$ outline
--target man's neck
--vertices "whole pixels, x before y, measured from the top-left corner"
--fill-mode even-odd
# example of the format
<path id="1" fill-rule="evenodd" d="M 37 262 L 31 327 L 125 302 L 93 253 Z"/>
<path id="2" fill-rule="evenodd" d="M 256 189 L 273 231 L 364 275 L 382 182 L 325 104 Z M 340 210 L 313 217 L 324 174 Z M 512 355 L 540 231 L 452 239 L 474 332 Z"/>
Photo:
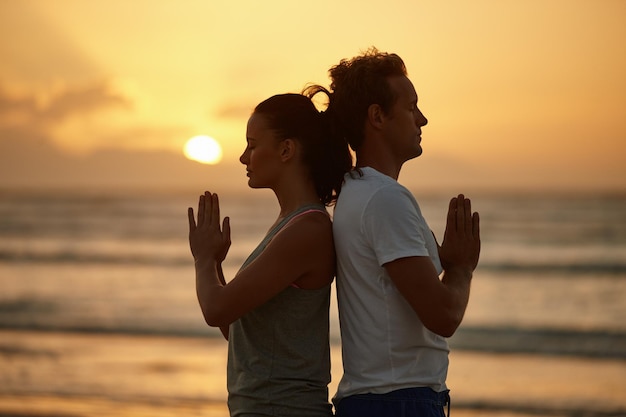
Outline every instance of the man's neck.
<path id="1" fill-rule="evenodd" d="M 370 167 L 381 173 L 390 177 L 397 181 L 398 179 L 402 164 L 399 165 L 390 161 L 380 158 L 368 158 L 361 155 L 357 155 L 356 168 Z"/>

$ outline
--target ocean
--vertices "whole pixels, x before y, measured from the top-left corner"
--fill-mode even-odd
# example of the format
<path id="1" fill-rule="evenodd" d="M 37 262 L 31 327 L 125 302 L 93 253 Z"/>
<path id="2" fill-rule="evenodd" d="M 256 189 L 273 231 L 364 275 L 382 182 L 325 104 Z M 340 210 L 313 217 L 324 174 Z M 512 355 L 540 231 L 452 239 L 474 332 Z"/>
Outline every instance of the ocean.
<path id="1" fill-rule="evenodd" d="M 197 194 L 186 192 L 48 192 L 0 191 L 0 366 L 0 415 L 106 415 L 102 401 L 117 410 L 110 415 L 140 415 L 129 405 L 150 404 L 150 415 L 194 415 L 225 415 L 224 355 L 220 332 L 205 325 L 195 295 L 193 264 L 187 240 L 187 207 L 197 205 Z M 596 379 L 586 386 L 601 386 L 607 391 L 626 388 L 626 313 L 626 194 L 511 194 L 491 192 L 472 196 L 473 206 L 481 215 L 482 253 L 474 276 L 470 301 L 463 324 L 450 341 L 453 353 L 450 373 L 454 376 L 455 354 L 468 380 L 455 376 L 463 389 L 452 415 L 520 416 L 525 415 L 626 415 L 626 390 L 589 402 L 583 393 L 573 392 L 552 403 L 529 392 L 515 392 L 516 401 L 508 403 L 505 385 L 502 399 L 494 399 L 474 382 L 484 380 L 477 374 L 498 362 L 502 367 L 497 374 L 513 388 L 516 376 L 541 364 L 572 364 L 569 369 L 586 366 Z M 251 190 L 220 195 L 222 214 L 231 217 L 233 244 L 224 266 L 226 277 L 231 278 L 276 218 L 279 209 L 271 192 Z M 414 192 L 434 233 L 441 241 L 449 196 Z M 160 351 L 169 359 L 155 359 L 140 372 L 119 366 L 121 356 L 142 363 Z M 331 308 L 331 336 L 334 352 L 339 352 L 340 340 L 335 303 Z M 183 376 L 185 369 L 194 376 L 184 383 L 171 383 L 173 375 Z M 604 368 L 618 370 L 614 377 L 593 373 Z M 160 386 L 154 372 L 170 381 Z M 173 345 L 196 350 L 181 353 Z M 573 382 L 565 374 L 558 384 Z M 92 356 L 70 355 L 72 349 Z M 179 364 L 197 358 L 184 369 Z M 334 383 L 341 370 L 334 366 Z M 508 368 L 521 370 L 507 377 Z M 207 404 L 215 405 L 217 412 L 206 409 Z M 84 367 L 97 367 L 87 375 Z"/>

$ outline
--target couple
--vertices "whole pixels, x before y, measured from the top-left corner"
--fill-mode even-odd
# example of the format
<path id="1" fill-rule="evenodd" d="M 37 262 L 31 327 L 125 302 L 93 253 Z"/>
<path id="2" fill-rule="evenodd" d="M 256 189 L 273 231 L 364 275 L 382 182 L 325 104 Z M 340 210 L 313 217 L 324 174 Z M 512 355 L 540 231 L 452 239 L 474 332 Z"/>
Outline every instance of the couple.
<path id="1" fill-rule="evenodd" d="M 478 214 L 471 212 L 470 201 L 462 195 L 451 199 L 443 241 L 439 247 L 410 191 L 396 182 L 403 163 L 422 154 L 420 130 L 428 121 L 417 107 L 417 96 L 400 56 L 372 50 L 330 68 L 331 92 L 319 86 L 308 87 L 303 94 L 276 95 L 257 105 L 247 125 L 247 147 L 239 160 L 247 167 L 250 188 L 272 188 L 280 205 L 279 218 L 233 279 L 227 283 L 220 268 L 230 246 L 229 218 L 220 219 L 218 196 L 209 192 L 200 196 L 197 218 L 189 208 L 190 246 L 195 260 L 197 296 L 208 325 L 220 328 L 228 342 L 228 405 L 232 416 L 333 416 L 327 393 L 330 379 L 329 330 L 330 286 L 336 274 L 344 372 L 333 400 L 336 416 L 443 416 L 449 400 L 446 382 L 449 348 L 446 340 L 459 326 L 468 302 L 471 278 L 478 261 L 480 247 Z M 320 91 L 330 96 L 327 111 L 319 113 L 310 98 Z M 332 222 L 324 207 L 336 202 Z M 356 154 L 356 165 L 353 169 L 348 143 Z"/>

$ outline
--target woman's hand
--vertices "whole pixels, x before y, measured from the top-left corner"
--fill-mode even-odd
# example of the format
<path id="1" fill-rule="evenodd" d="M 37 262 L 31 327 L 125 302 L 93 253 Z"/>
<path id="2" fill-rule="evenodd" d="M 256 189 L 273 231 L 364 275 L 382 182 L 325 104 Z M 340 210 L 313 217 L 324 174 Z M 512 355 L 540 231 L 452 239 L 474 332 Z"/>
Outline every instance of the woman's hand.
<path id="1" fill-rule="evenodd" d="M 209 262 L 214 261 L 220 264 L 225 258 L 231 245 L 229 218 L 225 217 L 220 228 L 220 219 L 219 200 L 217 194 L 212 194 L 208 191 L 199 197 L 197 220 L 196 224 L 192 207 L 188 208 L 189 228 L 189 239 L 191 251 L 196 264 L 203 262 Z"/>

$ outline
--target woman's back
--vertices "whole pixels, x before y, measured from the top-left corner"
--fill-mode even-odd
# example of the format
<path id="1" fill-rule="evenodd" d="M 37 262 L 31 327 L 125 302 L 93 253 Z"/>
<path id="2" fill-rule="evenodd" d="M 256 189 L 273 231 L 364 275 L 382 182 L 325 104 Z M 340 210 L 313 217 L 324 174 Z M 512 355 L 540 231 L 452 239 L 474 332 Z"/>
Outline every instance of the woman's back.
<path id="1" fill-rule="evenodd" d="M 265 304 L 255 309 L 231 324 L 230 329 L 228 360 L 228 404 L 232 416 L 254 415 L 259 416 L 332 416 L 331 407 L 328 401 L 328 384 L 330 380 L 329 321 L 330 284 L 320 289 L 308 290 L 289 287 Z"/>
<path id="2" fill-rule="evenodd" d="M 299 289 L 295 284 L 287 288 L 264 304 L 252 310 L 230 325 L 229 332 L 228 375 L 229 406 L 232 416 L 242 416 L 248 414 L 274 416 L 332 416 L 327 387 L 330 380 L 329 322 L 330 282 L 319 289 Z M 323 205 L 305 205 L 291 213 L 270 230 L 267 235 L 242 266 L 242 270 L 259 257 L 274 238 L 282 231 L 311 212 L 318 217 L 320 212 L 327 216 Z M 333 246 L 330 236 L 327 246 Z"/>

